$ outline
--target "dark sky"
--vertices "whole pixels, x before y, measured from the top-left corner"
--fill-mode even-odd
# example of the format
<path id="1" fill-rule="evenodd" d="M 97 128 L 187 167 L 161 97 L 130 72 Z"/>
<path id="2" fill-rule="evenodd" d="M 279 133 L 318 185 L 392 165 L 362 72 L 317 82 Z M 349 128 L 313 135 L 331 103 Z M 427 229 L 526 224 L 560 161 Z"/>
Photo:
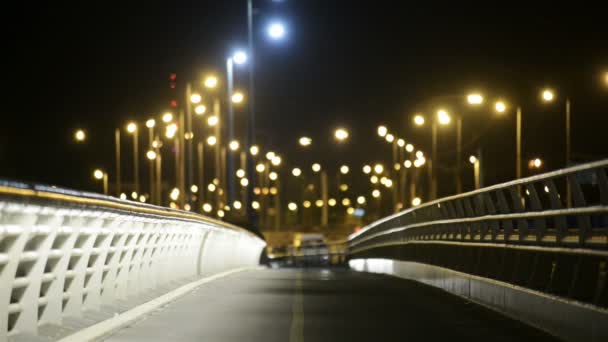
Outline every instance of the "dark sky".
<path id="1" fill-rule="evenodd" d="M 256 0 L 255 26 L 258 139 L 263 146 L 282 152 L 287 164 L 304 166 L 317 159 L 329 165 L 346 162 L 358 170 L 364 162 L 389 161 L 390 147 L 376 136 L 376 126 L 382 122 L 399 135 L 430 153 L 429 134 L 412 129 L 411 114 L 436 95 L 460 94 L 476 88 L 492 97 L 500 96 L 524 108 L 524 157 L 540 156 L 546 159 L 548 170 L 563 166 L 563 96 L 570 95 L 573 103 L 573 160 L 586 161 L 608 157 L 605 131 L 608 126 L 608 88 L 600 82 L 600 73 L 608 68 L 608 31 L 603 11 L 588 4 L 580 9 L 550 5 L 549 9 L 498 2 L 479 9 L 456 2 L 451 5 L 400 1 Z M 206 70 L 222 71 L 225 57 L 233 48 L 246 43 L 245 1 L 145 2 L 135 5 L 54 3 L 11 9 L 4 21 L 5 88 L 0 136 L 0 177 L 42 182 L 83 189 L 98 189 L 90 177 L 93 167 L 113 168 L 113 130 L 129 119 L 143 120 L 167 108 L 167 74 L 176 72 L 180 83 L 198 78 Z M 514 112 L 499 119 L 482 109 L 474 112 L 463 112 L 466 155 L 483 145 L 487 183 L 501 182 L 514 178 Z M 263 23 L 280 16 L 288 22 L 289 38 L 283 42 L 269 42 L 263 35 Z M 449 128 L 440 133 L 440 155 L 447 169 L 453 165 L 454 130 Z M 559 103 L 545 107 L 538 102 L 538 92 L 546 84 L 557 89 Z M 351 129 L 351 142 L 338 148 L 330 138 L 332 130 L 339 124 Z M 296 138 L 303 134 L 313 137 L 315 147 L 308 154 L 297 150 Z M 84 146 L 72 143 L 72 133 L 77 126 L 89 130 L 89 141 Z M 238 70 L 238 87 L 246 87 L 246 71 Z"/>

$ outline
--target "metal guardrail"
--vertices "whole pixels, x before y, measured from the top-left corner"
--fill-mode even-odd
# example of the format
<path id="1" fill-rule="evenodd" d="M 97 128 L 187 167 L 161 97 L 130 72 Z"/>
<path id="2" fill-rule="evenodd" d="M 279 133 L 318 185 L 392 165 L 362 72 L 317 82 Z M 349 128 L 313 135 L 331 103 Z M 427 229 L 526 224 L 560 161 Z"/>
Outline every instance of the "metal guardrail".
<path id="1" fill-rule="evenodd" d="M 265 242 L 253 233 L 238 227 L 197 214 L 117 199 L 96 194 L 25 183 L 0 181 L 0 342 L 15 334 L 36 334 L 40 325 L 48 324 L 60 326 L 66 317 L 80 317 L 84 312 L 138 297 L 152 290 L 163 288 L 173 283 L 238 267 L 257 265 Z"/>
<path id="2" fill-rule="evenodd" d="M 492 186 L 474 191 L 444 198 L 398 213 L 373 223 L 349 237 L 349 249 L 351 253 L 383 245 L 419 240 L 454 241 L 477 243 L 494 243 L 608 250 L 608 178 L 606 174 L 608 160 L 602 160 Z M 566 197 L 570 186 L 571 198 Z"/>

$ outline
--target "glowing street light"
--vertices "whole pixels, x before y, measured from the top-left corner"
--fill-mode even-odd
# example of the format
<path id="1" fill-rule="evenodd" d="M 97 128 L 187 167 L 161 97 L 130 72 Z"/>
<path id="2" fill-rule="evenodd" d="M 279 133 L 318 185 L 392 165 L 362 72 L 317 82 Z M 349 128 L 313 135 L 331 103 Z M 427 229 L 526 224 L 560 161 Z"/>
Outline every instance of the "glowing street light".
<path id="1" fill-rule="evenodd" d="M 447 125 L 450 124 L 451 120 L 451 118 L 446 110 L 439 110 L 437 113 L 437 117 L 439 124 L 443 125 Z"/>
<path id="2" fill-rule="evenodd" d="M 165 123 L 170 123 L 173 119 L 173 114 L 169 112 L 165 113 L 164 113 L 162 117 L 162 121 Z"/>
<path id="3" fill-rule="evenodd" d="M 190 101 L 195 104 L 197 104 L 201 102 L 202 98 L 200 94 L 195 93 L 190 96 Z"/>
<path id="4" fill-rule="evenodd" d="M 495 108 L 496 112 L 500 113 L 504 113 L 506 110 L 506 104 L 502 101 L 497 101 L 495 104 Z"/>
<path id="5" fill-rule="evenodd" d="M 296 167 L 292 169 L 292 175 L 296 177 L 299 177 L 302 173 L 301 169 L 300 169 Z"/>
<path id="6" fill-rule="evenodd" d="M 388 143 L 392 143 L 393 142 L 395 138 L 394 135 L 393 135 L 389 133 L 389 134 L 386 135 L 385 138 Z"/>
<path id="7" fill-rule="evenodd" d="M 397 141 L 397 145 L 400 147 L 404 147 L 405 145 L 405 141 L 402 139 L 398 139 Z"/>
<path id="8" fill-rule="evenodd" d="M 541 168 L 543 163 L 541 159 L 540 158 L 536 158 L 529 161 L 529 166 L 530 168 L 534 168 L 538 169 Z"/>
<path id="9" fill-rule="evenodd" d="M 552 102 L 555 96 L 554 93 L 551 89 L 544 89 L 541 94 L 542 100 L 546 102 Z"/>
<path id="10" fill-rule="evenodd" d="M 205 213 L 210 213 L 212 211 L 212 207 L 211 204 L 207 203 L 206 203 L 204 204 L 203 204 L 202 208 Z M 219 215 L 219 212 L 218 213 Z"/>
<path id="11" fill-rule="evenodd" d="M 469 157 L 469 161 L 471 164 L 475 164 L 478 160 L 476 156 L 472 155 Z"/>
<path id="12" fill-rule="evenodd" d="M 288 205 L 288 209 L 291 211 L 296 211 L 297 209 L 297 204 L 293 202 L 290 202 Z"/>
<path id="13" fill-rule="evenodd" d="M 267 31 L 267 32 L 271 39 L 278 40 L 285 36 L 285 27 L 282 23 L 278 22 L 273 22 L 268 26 Z"/>
<path id="14" fill-rule="evenodd" d="M 245 175 L 245 171 L 242 169 L 238 169 L 236 172 L 236 176 L 239 178 L 243 178 Z"/>
<path id="15" fill-rule="evenodd" d="M 247 54 L 243 51 L 238 51 L 233 54 L 232 59 L 234 62 L 235 63 L 239 65 L 244 64 L 247 60 Z"/>
<path id="16" fill-rule="evenodd" d="M 311 145 L 312 141 L 312 139 L 308 137 L 302 137 L 300 138 L 299 139 L 299 144 L 304 147 L 307 146 Z"/>
<path id="17" fill-rule="evenodd" d="M 467 102 L 472 105 L 479 105 L 483 103 L 483 96 L 480 94 L 476 93 L 472 93 L 467 96 Z"/>
<path id="18" fill-rule="evenodd" d="M 213 76 L 209 76 L 205 78 L 204 82 L 204 86 L 207 88 L 212 89 L 216 87 L 218 83 L 218 81 L 217 77 Z"/>
<path id="19" fill-rule="evenodd" d="M 94 169 L 93 175 L 95 179 L 100 180 L 104 177 L 104 172 L 102 170 L 98 169 L 97 169 L 95 171 Z"/>
<path id="20" fill-rule="evenodd" d="M 404 166 L 407 168 L 411 168 L 412 166 L 412 162 L 410 160 L 406 160 L 404 163 Z"/>
<path id="21" fill-rule="evenodd" d="M 382 164 L 376 164 L 374 167 L 374 172 L 377 174 L 382 174 L 384 170 L 384 168 Z"/>
<path id="22" fill-rule="evenodd" d="M 247 178 L 242 178 L 240 181 L 241 186 L 246 187 L 249 185 L 249 182 Z"/>
<path id="23" fill-rule="evenodd" d="M 341 142 L 345 140 L 349 137 L 349 134 L 347 130 L 343 128 L 339 128 L 335 130 L 334 135 L 337 140 Z"/>
<path id="24" fill-rule="evenodd" d="M 372 197 L 377 198 L 379 198 L 381 196 L 381 192 L 377 189 L 376 189 L 372 191 Z"/>
<path id="25" fill-rule="evenodd" d="M 250 147 L 250 151 L 251 155 L 256 156 L 259 154 L 259 147 L 257 145 L 253 145 Z"/>
<path id="26" fill-rule="evenodd" d="M 363 171 L 366 175 L 367 174 L 371 173 L 372 169 L 370 165 L 364 165 L 363 167 Z"/>
<path id="27" fill-rule="evenodd" d="M 231 99 L 233 103 L 238 104 L 242 103 L 244 99 L 244 97 L 243 93 L 237 91 L 232 95 Z"/>
<path id="28" fill-rule="evenodd" d="M 265 156 L 266 156 L 266 159 L 270 161 L 275 158 L 276 154 L 274 152 L 270 151 L 268 152 L 267 152 Z"/>
<path id="29" fill-rule="evenodd" d="M 312 168 L 313 172 L 317 173 L 318 172 L 321 170 L 321 165 L 317 163 L 314 163 L 312 166 Z"/>
<path id="30" fill-rule="evenodd" d="M 81 142 L 85 141 L 86 137 L 85 131 L 81 129 L 77 129 L 74 135 L 74 137 L 77 142 Z"/>
<path id="31" fill-rule="evenodd" d="M 365 204 L 366 202 L 366 200 L 364 196 L 359 196 L 357 199 L 357 203 L 361 205 Z"/>
<path id="32" fill-rule="evenodd" d="M 206 106 L 201 104 L 195 107 L 195 113 L 198 115 L 203 115 L 206 111 Z"/>
<path id="33" fill-rule="evenodd" d="M 340 168 L 340 172 L 343 174 L 348 174 L 349 170 L 349 167 L 346 165 L 342 165 Z"/>
<path id="34" fill-rule="evenodd" d="M 215 126 L 217 125 L 219 120 L 217 116 L 213 115 L 214 116 L 209 116 L 207 120 L 207 124 L 211 127 Z"/>
<path id="35" fill-rule="evenodd" d="M 234 151 L 238 150 L 240 145 L 238 141 L 236 140 L 234 140 L 230 142 L 229 145 L 230 150 Z"/>
<path id="36" fill-rule="evenodd" d="M 137 126 L 136 123 L 132 122 L 129 122 L 126 127 L 128 133 L 133 133 L 137 130 Z"/>
<path id="37" fill-rule="evenodd" d="M 211 146 L 214 146 L 217 142 L 217 138 L 214 136 L 209 136 L 207 139 L 207 144 Z"/>
<path id="38" fill-rule="evenodd" d="M 261 173 L 265 171 L 265 165 L 261 163 L 260 163 L 256 165 L 256 171 L 259 173 Z"/>
<path id="39" fill-rule="evenodd" d="M 405 149 L 406 151 L 411 153 L 412 152 L 414 151 L 414 146 L 411 144 L 406 144 Z"/>
<path id="40" fill-rule="evenodd" d="M 380 137 L 385 137 L 387 135 L 388 131 L 387 127 L 382 125 L 377 127 L 377 132 Z"/>
<path id="41" fill-rule="evenodd" d="M 278 156 L 274 155 L 276 156 L 271 160 L 272 165 L 277 166 L 279 166 L 281 164 L 282 160 L 283 159 L 279 156 Z"/>
<path id="42" fill-rule="evenodd" d="M 425 120 L 424 116 L 418 114 L 414 116 L 414 124 L 418 126 L 420 126 L 424 125 L 425 121 Z"/>
<path id="43" fill-rule="evenodd" d="M 269 179 L 273 181 L 277 180 L 278 178 L 278 174 L 275 172 L 270 172 L 269 175 Z"/>
<path id="44" fill-rule="evenodd" d="M 147 128 L 154 128 L 156 124 L 156 121 L 154 119 L 151 119 L 147 120 L 145 124 Z"/>
<path id="45" fill-rule="evenodd" d="M 416 198 L 412 199 L 412 206 L 414 206 L 415 207 L 420 205 L 422 201 L 421 200 L 419 197 L 414 197 Z"/>
<path id="46" fill-rule="evenodd" d="M 157 156 L 157 153 L 155 151 L 151 150 L 149 150 L 148 152 L 147 150 L 146 157 L 150 160 L 155 160 Z"/>

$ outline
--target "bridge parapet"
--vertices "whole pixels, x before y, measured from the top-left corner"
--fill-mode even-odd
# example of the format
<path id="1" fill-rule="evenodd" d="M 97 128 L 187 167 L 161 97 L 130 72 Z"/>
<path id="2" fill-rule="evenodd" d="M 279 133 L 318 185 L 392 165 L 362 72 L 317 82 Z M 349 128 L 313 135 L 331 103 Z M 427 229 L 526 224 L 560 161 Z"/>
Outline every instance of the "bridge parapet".
<path id="1" fill-rule="evenodd" d="M 421 281 L 473 300 L 540 327 L 566 340 L 605 340 L 608 336 L 608 220 L 608 159 L 543 174 L 437 200 L 396 214 L 373 223 L 349 237 L 349 254 L 352 266 L 356 269 L 389 273 Z"/>
<path id="2" fill-rule="evenodd" d="M 0 328 L 0 342 L 16 334 L 36 334 L 41 326 L 47 324 L 60 326 L 66 317 L 78 317 L 87 312 L 142 296 L 151 291 L 170 288 L 191 279 L 231 269 L 257 265 L 265 242 L 251 232 L 201 215 L 127 201 L 99 195 L 44 186 L 10 182 L 0 182 L 0 313 L 2 317 Z"/>

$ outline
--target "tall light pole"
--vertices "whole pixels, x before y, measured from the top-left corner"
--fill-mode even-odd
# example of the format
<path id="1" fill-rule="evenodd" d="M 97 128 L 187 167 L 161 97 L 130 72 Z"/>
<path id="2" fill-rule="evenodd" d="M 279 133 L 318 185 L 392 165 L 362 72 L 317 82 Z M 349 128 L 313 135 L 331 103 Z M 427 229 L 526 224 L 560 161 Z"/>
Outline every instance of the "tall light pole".
<path id="1" fill-rule="evenodd" d="M 118 128 L 116 129 L 115 130 L 115 155 L 116 177 L 116 196 L 119 197 L 121 193 L 121 171 L 120 138 L 120 131 L 122 131 Z"/>
<path id="2" fill-rule="evenodd" d="M 234 64 L 243 64 L 249 59 L 246 53 L 242 51 L 237 51 L 230 57 L 226 61 L 227 81 L 228 111 L 228 141 L 234 141 L 234 114 L 233 97 L 234 79 L 233 72 Z M 232 203 L 235 197 L 234 190 L 234 156 L 229 153 L 227 163 L 227 180 L 228 202 Z"/>
<path id="3" fill-rule="evenodd" d="M 108 195 L 108 177 L 107 173 L 99 169 L 95 169 L 93 173 L 93 177 L 98 180 L 102 180 L 103 184 L 103 191 L 104 195 Z"/>
<path id="4" fill-rule="evenodd" d="M 137 125 L 134 121 L 127 124 L 127 131 L 133 135 L 133 146 L 134 174 L 135 192 L 139 195 L 139 166 L 138 159 L 139 161 L 138 148 L 138 132 Z"/>

